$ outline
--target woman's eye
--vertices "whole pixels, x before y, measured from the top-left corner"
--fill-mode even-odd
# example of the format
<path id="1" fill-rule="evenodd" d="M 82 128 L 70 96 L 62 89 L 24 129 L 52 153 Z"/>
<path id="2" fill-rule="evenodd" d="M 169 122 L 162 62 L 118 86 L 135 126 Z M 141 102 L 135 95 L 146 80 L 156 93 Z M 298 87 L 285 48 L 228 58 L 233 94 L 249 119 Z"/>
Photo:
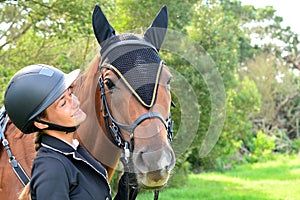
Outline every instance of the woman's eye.
<path id="1" fill-rule="evenodd" d="M 65 106 L 66 105 L 66 101 L 64 100 L 61 105 L 61 107 Z"/>
<path id="2" fill-rule="evenodd" d="M 107 79 L 105 80 L 105 84 L 109 90 L 113 89 L 115 86 L 115 84 L 111 81 L 113 80 Z"/>

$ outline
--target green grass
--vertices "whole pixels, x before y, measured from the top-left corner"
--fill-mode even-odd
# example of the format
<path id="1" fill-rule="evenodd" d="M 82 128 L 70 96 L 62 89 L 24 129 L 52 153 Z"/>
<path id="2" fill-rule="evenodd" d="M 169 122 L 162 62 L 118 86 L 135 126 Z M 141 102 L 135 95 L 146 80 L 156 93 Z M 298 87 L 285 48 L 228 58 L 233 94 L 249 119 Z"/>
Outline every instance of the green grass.
<path id="1" fill-rule="evenodd" d="M 279 157 L 276 161 L 272 161 L 250 165 L 250 164 L 239 166 L 231 170 L 224 173 L 218 173 L 214 172 L 210 173 L 204 173 L 196 175 L 194 174 L 189 175 L 189 179 L 186 183 L 182 183 L 182 187 L 174 188 L 166 188 L 160 192 L 159 200 L 187 200 L 191 199 L 204 200 L 300 200 L 300 156 L 286 157 Z M 137 200 L 147 200 L 153 199 L 153 193 L 147 192 L 141 192 L 138 196 Z M 176 171 L 173 175 L 176 176 Z"/>

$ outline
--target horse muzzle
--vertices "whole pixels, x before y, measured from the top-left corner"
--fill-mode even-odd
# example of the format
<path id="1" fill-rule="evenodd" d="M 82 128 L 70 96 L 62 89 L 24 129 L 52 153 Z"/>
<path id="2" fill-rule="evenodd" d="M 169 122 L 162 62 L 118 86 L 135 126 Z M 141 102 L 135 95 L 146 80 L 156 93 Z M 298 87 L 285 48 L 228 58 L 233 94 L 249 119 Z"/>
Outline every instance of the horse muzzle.
<path id="1" fill-rule="evenodd" d="M 166 143 L 166 145 L 159 149 L 155 151 L 150 150 L 145 148 L 143 148 L 136 153 L 133 154 L 134 169 L 137 176 L 138 183 L 142 188 L 147 189 L 157 189 L 165 186 L 165 185 L 169 179 L 171 170 L 175 167 L 175 155 L 170 145 Z"/>

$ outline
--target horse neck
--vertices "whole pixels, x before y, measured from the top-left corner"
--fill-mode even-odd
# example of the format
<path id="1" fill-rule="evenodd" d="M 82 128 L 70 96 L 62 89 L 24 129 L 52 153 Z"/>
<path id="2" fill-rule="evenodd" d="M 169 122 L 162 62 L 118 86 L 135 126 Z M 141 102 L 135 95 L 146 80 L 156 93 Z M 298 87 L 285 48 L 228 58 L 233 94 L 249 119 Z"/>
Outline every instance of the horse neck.
<path id="1" fill-rule="evenodd" d="M 29 177 L 31 173 L 32 164 L 36 153 L 34 146 L 34 134 L 24 134 L 12 124 L 10 124 L 5 132 L 5 136 L 9 143 L 10 150 L 15 158 L 20 164 Z M 0 150 L 0 199 L 9 199 L 7 200 L 17 199 L 18 194 L 20 193 L 23 188 L 23 186 L 12 169 L 12 167 L 9 161 L 8 155 L 3 147 Z M 1 148 L 1 143 L 0 146 Z"/>
<path id="2" fill-rule="evenodd" d="M 33 160 L 36 154 L 36 152 L 34 147 L 34 143 L 35 137 L 34 139 L 34 134 L 25 134 L 20 131 L 14 124 L 10 123 L 9 122 L 7 129 L 5 133 L 6 138 L 9 142 L 9 146 L 13 154 L 18 161 L 18 162 L 23 163 L 24 167 L 22 168 L 28 169 L 29 173 L 31 168 Z M 4 152 L 4 148 L 2 148 L 3 150 Z"/>

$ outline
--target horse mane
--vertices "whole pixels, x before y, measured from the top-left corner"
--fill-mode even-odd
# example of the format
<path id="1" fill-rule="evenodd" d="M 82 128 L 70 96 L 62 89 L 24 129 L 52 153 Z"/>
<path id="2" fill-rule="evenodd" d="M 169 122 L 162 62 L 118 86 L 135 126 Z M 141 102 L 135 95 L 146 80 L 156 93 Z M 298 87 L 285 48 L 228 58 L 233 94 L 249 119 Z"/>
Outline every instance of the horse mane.
<path id="1" fill-rule="evenodd" d="M 83 96 L 87 97 L 85 95 L 95 89 L 95 87 L 91 87 L 91 83 L 93 83 L 97 81 L 99 73 L 97 73 L 98 69 L 98 65 L 101 58 L 101 57 L 98 53 L 88 65 L 87 70 L 80 74 L 77 80 L 76 81 L 76 85 L 81 86 L 79 87 L 75 87 L 76 96 L 79 97 Z M 93 84 L 92 86 L 98 86 L 94 84 Z"/>
<path id="2" fill-rule="evenodd" d="M 93 157 L 102 163 L 108 172 L 109 180 L 111 180 L 113 174 L 119 159 L 121 151 L 109 140 L 99 122 L 100 111 L 101 103 L 100 92 L 98 88 L 98 79 L 100 75 L 100 71 L 98 70 L 98 66 L 101 58 L 99 54 L 94 57 L 94 58 L 89 64 L 86 71 L 81 74 L 78 78 L 75 85 L 74 89 L 74 93 L 80 101 L 80 107 L 87 115 L 85 120 L 78 129 L 76 136 L 80 142 L 90 153 Z"/>
<path id="3" fill-rule="evenodd" d="M 98 76 L 99 78 L 98 65 L 101 58 L 101 57 L 98 53 L 88 65 L 85 71 L 80 74 L 76 81 L 75 86 L 73 89 L 74 94 L 77 96 L 80 101 L 80 107 L 87 115 L 87 119 L 84 121 L 83 126 L 81 123 L 81 127 L 84 126 L 85 128 L 84 132 L 86 132 L 89 127 L 94 126 L 98 123 L 95 111 L 95 107 L 90 105 L 95 105 L 95 94 L 97 86 Z M 78 137 L 78 130 L 76 133 L 76 137 L 81 141 L 81 138 Z M 101 129 L 100 125 L 97 127 Z"/>

